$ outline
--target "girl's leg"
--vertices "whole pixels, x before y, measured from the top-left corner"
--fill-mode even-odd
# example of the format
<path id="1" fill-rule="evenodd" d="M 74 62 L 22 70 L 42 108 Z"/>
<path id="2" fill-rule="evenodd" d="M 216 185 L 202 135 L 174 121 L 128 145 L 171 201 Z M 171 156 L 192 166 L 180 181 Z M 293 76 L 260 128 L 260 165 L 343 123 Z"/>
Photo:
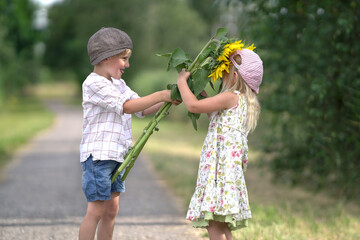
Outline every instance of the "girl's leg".
<path id="1" fill-rule="evenodd" d="M 119 197 L 120 193 L 118 192 L 114 192 L 112 193 L 111 194 L 111 199 L 104 202 L 104 211 L 98 228 L 97 237 L 98 240 L 110 240 L 112 239 L 115 221 L 115 219 L 118 213 L 119 207 Z"/>
<path id="2" fill-rule="evenodd" d="M 223 223 L 215 221 L 209 221 L 209 226 L 207 228 L 210 240 L 226 240 L 226 236 L 223 227 Z"/>
<path id="3" fill-rule="evenodd" d="M 104 201 L 95 201 L 93 202 L 88 202 L 88 206 L 87 211 L 80 228 L 79 233 L 79 240 L 85 240 L 94 239 L 97 226 L 97 225 L 101 218 L 103 213 L 104 207 Z"/>
<path id="4" fill-rule="evenodd" d="M 233 240 L 232 232 L 231 231 L 228 225 L 226 224 L 224 224 L 224 232 L 226 236 L 226 239 L 229 240 Z"/>
<path id="5" fill-rule="evenodd" d="M 207 228 L 209 235 L 209 239 L 212 240 L 233 240 L 232 234 L 231 231 L 226 223 L 214 221 L 210 221 L 209 224 L 209 226 Z"/>

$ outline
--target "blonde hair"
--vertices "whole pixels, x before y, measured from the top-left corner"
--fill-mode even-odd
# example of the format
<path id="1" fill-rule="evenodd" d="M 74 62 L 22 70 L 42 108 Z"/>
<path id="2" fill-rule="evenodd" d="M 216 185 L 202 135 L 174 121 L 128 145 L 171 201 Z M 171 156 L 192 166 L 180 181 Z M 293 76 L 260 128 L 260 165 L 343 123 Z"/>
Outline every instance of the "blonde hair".
<path id="1" fill-rule="evenodd" d="M 118 54 L 113 56 L 114 57 L 121 57 L 127 54 L 132 52 L 132 50 L 130 49 L 125 49 L 125 50 Z"/>
<path id="2" fill-rule="evenodd" d="M 127 54 L 132 52 L 132 50 L 130 49 L 126 49 L 120 53 L 107 58 L 103 60 L 99 63 L 96 65 L 100 65 L 104 63 L 102 62 L 107 59 L 118 58 L 125 56 Z"/>
<path id="3" fill-rule="evenodd" d="M 222 92 L 228 91 L 232 92 L 236 90 L 245 95 L 245 96 L 247 103 L 247 124 L 246 122 L 247 131 L 254 131 L 257 125 L 257 122 L 260 114 L 261 108 L 255 92 L 253 91 L 243 79 L 240 74 L 235 67 L 231 64 L 229 68 L 229 73 L 224 75 L 224 78 L 231 78 L 236 70 L 237 74 L 238 78 L 236 79 L 235 80 L 233 84 L 229 86 L 228 84 L 223 84 L 222 88 Z M 241 57 L 242 56 L 238 55 L 234 57 L 234 59 L 238 65 L 242 64 L 241 63 Z"/>

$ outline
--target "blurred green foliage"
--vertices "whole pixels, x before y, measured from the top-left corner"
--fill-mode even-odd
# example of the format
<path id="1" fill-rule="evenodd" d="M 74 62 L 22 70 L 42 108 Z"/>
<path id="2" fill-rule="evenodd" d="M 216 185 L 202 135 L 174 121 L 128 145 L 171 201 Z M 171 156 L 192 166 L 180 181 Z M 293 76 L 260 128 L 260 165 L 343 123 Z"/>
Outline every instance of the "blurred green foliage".
<path id="1" fill-rule="evenodd" d="M 50 19 L 46 63 L 56 69 L 74 69 L 78 74 L 79 84 L 91 70 L 86 51 L 87 39 L 102 26 L 113 26 L 125 30 L 134 40 L 134 50 L 130 68 L 125 77 L 130 81 L 137 73 L 147 70 L 163 69 L 166 63 L 160 58 L 155 57 L 155 53 L 165 53 L 178 46 L 195 55 L 208 38 L 211 29 L 222 23 L 229 28 L 230 33 L 250 42 L 254 42 L 258 49 L 257 51 L 264 61 L 265 74 L 260 97 L 264 110 L 271 113 L 266 121 L 269 125 L 267 150 L 276 155 L 271 164 L 279 180 L 290 180 L 294 183 L 309 183 L 317 188 L 333 184 L 333 189 L 339 190 L 349 196 L 359 194 L 359 189 L 356 185 L 359 180 L 360 168 L 356 161 L 360 158 L 359 125 L 359 116 L 358 112 L 360 84 L 359 75 L 360 70 L 359 57 L 359 4 L 355 1 L 320 0 L 315 2 L 307 1 L 264 0 L 252 1 L 184 1 L 121 1 L 69 0 L 52 8 L 49 15 Z M 154 86 L 158 87 L 158 83 L 154 80 Z"/>
<path id="2" fill-rule="evenodd" d="M 280 0 L 276 1 L 257 1 L 257 5 L 250 5 L 252 35 L 257 39 L 257 46 L 264 61 L 265 74 L 264 78 L 262 102 L 265 109 L 270 110 L 273 114 L 273 118 L 268 120 L 272 129 L 269 133 L 268 140 L 268 152 L 277 153 L 272 165 L 278 179 L 290 180 L 294 183 L 305 183 L 315 187 L 323 187 L 332 188 L 335 192 L 349 196 L 358 196 L 360 192 L 358 185 L 360 181 L 360 166 L 357 162 L 360 158 L 360 119 L 359 115 L 360 97 L 360 48 L 359 40 L 360 34 L 360 5 L 358 1 L 341 1 L 331 0 L 309 1 L 293 1 Z"/>
<path id="3" fill-rule="evenodd" d="M 35 12 L 35 5 L 31 2 L 27 0 L 15 0 L 7 1 L 0 1 L 0 85 L 0 104 L 10 97 L 24 94 L 23 90 L 26 85 L 37 80 L 37 76 L 38 62 L 34 53 L 34 46 L 39 39 L 40 35 L 33 27 L 33 20 Z"/>
<path id="4" fill-rule="evenodd" d="M 68 0 L 54 6 L 49 10 L 49 19 L 48 36 L 46 41 L 47 49 L 45 63 L 56 70 L 70 69 L 77 73 L 77 80 L 81 83 L 92 70 L 87 53 L 87 43 L 92 34 L 102 27 L 115 27 L 126 31 L 132 39 L 134 48 L 130 63 L 131 67 L 127 70 L 125 78 L 130 84 L 132 77 L 143 70 L 160 68 L 167 63 L 165 59 L 157 57 L 155 53 L 165 53 L 176 46 L 180 46 L 195 54 L 208 38 L 207 32 L 208 26 L 195 10 L 191 9 L 185 1 L 172 0 L 166 1 L 156 0 L 152 1 L 128 0 L 119 1 L 107 0 L 102 1 L 92 0 Z"/>
<path id="5" fill-rule="evenodd" d="M 0 105 L 14 96 L 24 95 L 24 89 L 28 84 L 38 81 L 40 60 L 51 70 L 50 78 L 56 72 L 74 74 L 79 85 L 92 70 L 87 54 L 87 41 L 92 34 L 102 27 L 110 26 L 119 28 L 127 32 L 133 40 L 134 50 L 130 62 L 131 66 L 124 77 L 129 85 L 141 95 L 165 88 L 168 83 L 176 81 L 176 73 L 165 72 L 167 59 L 155 56 L 179 47 L 194 57 L 218 27 L 228 27 L 229 37 L 234 36 L 257 45 L 256 51 L 263 59 L 265 73 L 259 96 L 263 110 L 260 128 L 267 151 L 274 157 L 270 163 L 278 179 L 320 187 L 329 187 L 348 196 L 359 196 L 360 190 L 357 184 L 360 180 L 360 165 L 356 163 L 360 157 L 360 118 L 359 114 L 360 98 L 360 48 L 358 41 L 360 37 L 360 5 L 358 1 L 322 0 L 317 1 L 251 0 L 170 0 L 166 1 L 114 0 L 68 0 L 60 1 L 49 9 L 49 26 L 43 31 L 34 30 L 34 19 L 36 8 L 30 0 L 0 0 L 0 98 Z M 46 44 L 46 50 L 43 59 L 34 51 L 41 40 Z M 182 115 L 181 119 L 186 119 L 184 107 L 177 107 L 169 117 Z"/>
<path id="6" fill-rule="evenodd" d="M 158 69 L 160 70 L 146 70 L 141 72 L 134 77 L 132 85 L 132 89 L 137 92 L 140 96 L 145 96 L 150 94 L 156 91 L 162 90 L 165 88 L 167 84 L 171 83 L 175 83 L 178 75 L 176 71 L 165 71 L 162 69 Z"/>

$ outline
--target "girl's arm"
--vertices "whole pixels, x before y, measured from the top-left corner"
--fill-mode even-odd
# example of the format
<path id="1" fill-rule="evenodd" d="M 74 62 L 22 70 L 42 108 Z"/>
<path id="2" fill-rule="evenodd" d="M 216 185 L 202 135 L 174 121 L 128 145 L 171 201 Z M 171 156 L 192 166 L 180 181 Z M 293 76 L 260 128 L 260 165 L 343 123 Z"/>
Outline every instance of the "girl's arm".
<path id="1" fill-rule="evenodd" d="M 142 112 L 142 115 L 145 116 L 153 114 L 157 112 L 161 107 L 164 103 L 165 102 L 160 102 L 162 103 L 158 103 L 146 109 Z M 171 100 L 171 103 L 176 106 L 180 104 L 181 102 L 182 101 L 175 100 Z"/>
<path id="2" fill-rule="evenodd" d="M 145 116 L 150 115 L 157 112 L 161 107 L 164 103 L 162 102 L 160 103 L 158 103 L 146 109 L 142 112 L 142 115 Z"/>
<path id="3" fill-rule="evenodd" d="M 238 97 L 235 93 L 229 92 L 225 92 L 215 95 L 217 96 L 206 98 L 199 101 L 193 93 L 192 93 L 187 84 L 187 80 L 190 75 L 191 74 L 183 69 L 180 73 L 177 80 L 177 84 L 183 101 L 186 107 L 190 112 L 195 113 L 209 113 L 220 110 L 230 108 L 236 105 Z"/>
<path id="4" fill-rule="evenodd" d="M 209 97 L 206 91 L 204 89 L 201 93 L 202 96 L 206 98 L 208 98 Z M 211 118 L 212 113 L 207 113 L 208 118 Z"/>

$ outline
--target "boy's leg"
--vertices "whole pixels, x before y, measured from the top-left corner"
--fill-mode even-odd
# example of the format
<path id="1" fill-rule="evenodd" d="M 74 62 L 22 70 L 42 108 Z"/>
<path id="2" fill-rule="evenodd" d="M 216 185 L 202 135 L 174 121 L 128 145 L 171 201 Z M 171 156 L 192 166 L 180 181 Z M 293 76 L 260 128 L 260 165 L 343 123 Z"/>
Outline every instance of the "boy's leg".
<path id="1" fill-rule="evenodd" d="M 79 240 L 85 240 L 94 239 L 97 226 L 103 214 L 104 210 L 104 201 L 95 201 L 93 202 L 88 202 L 88 206 L 86 214 L 80 228 L 79 233 Z"/>
<path id="2" fill-rule="evenodd" d="M 111 199 L 109 200 L 104 201 L 104 209 L 102 217 L 101 215 L 101 220 L 98 228 L 97 237 L 98 240 L 110 240 L 112 239 L 114 227 L 115 219 L 118 213 L 119 207 L 119 200 L 120 192 L 112 192 L 111 195 Z"/>

